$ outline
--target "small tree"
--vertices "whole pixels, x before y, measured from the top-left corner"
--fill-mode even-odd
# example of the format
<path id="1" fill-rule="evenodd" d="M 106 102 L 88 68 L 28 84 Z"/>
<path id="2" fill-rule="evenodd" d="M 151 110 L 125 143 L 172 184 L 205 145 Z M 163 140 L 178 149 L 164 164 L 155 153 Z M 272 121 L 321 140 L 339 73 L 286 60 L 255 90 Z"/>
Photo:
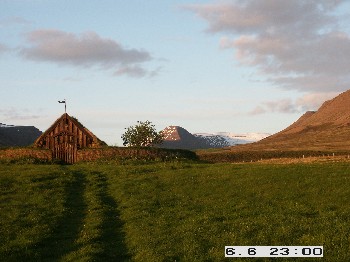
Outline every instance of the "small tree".
<path id="1" fill-rule="evenodd" d="M 123 146 L 146 147 L 152 146 L 163 143 L 163 136 L 162 132 L 157 132 L 154 125 L 149 121 L 148 120 L 144 122 L 140 121 L 137 121 L 137 125 L 126 128 L 125 127 L 126 131 L 121 137 L 123 140 Z"/>

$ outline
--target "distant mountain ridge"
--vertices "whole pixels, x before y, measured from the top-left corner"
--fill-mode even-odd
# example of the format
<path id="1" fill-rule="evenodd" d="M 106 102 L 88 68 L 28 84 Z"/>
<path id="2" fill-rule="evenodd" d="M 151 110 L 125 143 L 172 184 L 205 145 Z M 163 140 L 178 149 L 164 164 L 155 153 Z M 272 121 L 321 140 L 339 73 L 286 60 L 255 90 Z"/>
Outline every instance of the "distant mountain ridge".
<path id="1" fill-rule="evenodd" d="M 224 140 L 231 146 L 243 144 L 252 143 L 263 139 L 271 135 L 272 134 L 266 133 L 245 133 L 241 134 L 226 132 L 217 132 L 215 133 L 196 133 L 193 135 L 197 136 L 209 138 L 214 136 L 215 137 L 219 137 Z"/>
<path id="2" fill-rule="evenodd" d="M 28 146 L 34 143 L 34 142 L 42 133 L 40 130 L 33 126 L 17 126 L 0 123 L 0 147 L 7 147 L 24 146 Z"/>
<path id="3" fill-rule="evenodd" d="M 264 133 L 254 133 L 238 134 L 226 132 L 208 133 L 198 133 L 192 134 L 185 129 L 179 126 L 169 126 L 163 130 L 163 134 L 165 135 L 165 139 L 161 147 L 167 148 L 182 149 L 197 149 L 220 148 L 227 147 L 235 145 L 249 143 L 257 141 L 269 135 Z"/>
<path id="4" fill-rule="evenodd" d="M 162 131 L 164 135 L 164 141 L 161 145 L 161 147 L 165 148 L 180 149 L 201 149 L 208 148 L 208 144 L 206 140 L 197 137 L 190 133 L 185 129 L 179 126 L 170 126 L 168 127 L 167 127 Z"/>

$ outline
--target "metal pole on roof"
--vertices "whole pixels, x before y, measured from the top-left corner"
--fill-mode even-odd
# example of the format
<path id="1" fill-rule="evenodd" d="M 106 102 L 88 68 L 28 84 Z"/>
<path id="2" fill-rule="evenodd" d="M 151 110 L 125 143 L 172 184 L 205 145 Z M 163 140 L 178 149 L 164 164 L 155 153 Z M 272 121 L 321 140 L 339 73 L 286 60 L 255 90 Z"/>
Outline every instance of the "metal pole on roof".
<path id="1" fill-rule="evenodd" d="M 66 112 L 66 99 L 62 100 L 64 101 L 58 101 L 58 103 L 64 103 L 65 105 L 65 114 Z"/>

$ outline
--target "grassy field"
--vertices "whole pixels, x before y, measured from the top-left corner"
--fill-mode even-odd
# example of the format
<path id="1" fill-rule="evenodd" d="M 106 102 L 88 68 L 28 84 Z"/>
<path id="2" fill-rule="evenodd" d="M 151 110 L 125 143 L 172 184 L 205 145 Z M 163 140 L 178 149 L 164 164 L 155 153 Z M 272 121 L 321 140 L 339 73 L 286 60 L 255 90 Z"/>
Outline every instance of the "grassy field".
<path id="1" fill-rule="evenodd" d="M 0 261 L 224 261 L 224 245 L 323 245 L 325 254 L 323 261 L 350 261 L 350 165 L 344 162 L 277 164 L 248 163 L 244 164 L 210 164 L 183 162 L 167 163 L 131 163 L 122 165 L 114 163 L 89 163 L 70 166 L 18 164 L 0 164 Z M 265 261 L 262 259 L 239 259 L 239 261 Z M 286 257 L 285 261 L 296 261 Z M 305 261 L 320 259 L 301 259 Z"/>

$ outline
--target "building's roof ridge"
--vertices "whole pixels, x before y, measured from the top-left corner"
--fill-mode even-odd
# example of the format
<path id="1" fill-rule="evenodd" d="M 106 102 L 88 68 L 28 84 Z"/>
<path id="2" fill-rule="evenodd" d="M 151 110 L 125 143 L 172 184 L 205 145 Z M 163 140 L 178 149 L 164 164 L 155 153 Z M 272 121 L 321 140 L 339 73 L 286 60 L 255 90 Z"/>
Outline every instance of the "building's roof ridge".
<path id="1" fill-rule="evenodd" d="M 103 145 L 106 143 L 102 141 L 88 129 L 81 123 L 80 124 L 79 120 L 74 117 L 71 116 L 67 113 L 65 113 L 60 116 L 60 117 L 56 119 L 54 123 L 44 132 L 42 134 L 34 143 L 35 145 L 39 141 L 54 129 L 63 118 L 67 118 L 71 121 L 83 132 L 87 135 L 91 137 L 94 141 Z"/>

